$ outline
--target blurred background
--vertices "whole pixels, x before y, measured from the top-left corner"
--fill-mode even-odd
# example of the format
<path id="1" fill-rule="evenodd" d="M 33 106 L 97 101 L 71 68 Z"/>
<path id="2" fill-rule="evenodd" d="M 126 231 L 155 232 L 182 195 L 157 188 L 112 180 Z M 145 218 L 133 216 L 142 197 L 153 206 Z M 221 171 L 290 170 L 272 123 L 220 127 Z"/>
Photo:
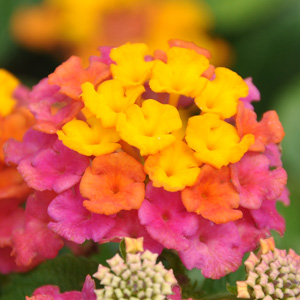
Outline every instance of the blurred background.
<path id="1" fill-rule="evenodd" d="M 59 64 L 73 54 L 80 55 L 86 65 L 88 55 L 97 55 L 97 47 L 101 45 L 117 45 L 129 41 L 134 42 L 139 41 L 148 43 L 151 47 L 156 48 L 160 45 L 166 46 L 166 41 L 170 38 L 181 38 L 192 41 L 201 46 L 210 50 L 213 56 L 213 63 L 218 66 L 228 66 L 244 78 L 251 77 L 261 93 L 261 101 L 255 104 L 255 110 L 260 117 L 267 110 L 276 110 L 285 129 L 286 135 L 282 144 L 284 166 L 289 175 L 288 184 L 291 194 L 291 206 L 285 207 L 279 203 L 278 208 L 286 220 L 287 229 L 284 238 L 276 237 L 278 247 L 293 248 L 300 254 L 300 139 L 299 135 L 300 121 L 300 0 L 294 0 L 194 0 L 161 1 L 149 0 L 113 0 L 109 1 L 93 0 L 0 0 L 0 67 L 9 70 L 29 86 L 36 84 L 40 79 L 53 72 Z"/>

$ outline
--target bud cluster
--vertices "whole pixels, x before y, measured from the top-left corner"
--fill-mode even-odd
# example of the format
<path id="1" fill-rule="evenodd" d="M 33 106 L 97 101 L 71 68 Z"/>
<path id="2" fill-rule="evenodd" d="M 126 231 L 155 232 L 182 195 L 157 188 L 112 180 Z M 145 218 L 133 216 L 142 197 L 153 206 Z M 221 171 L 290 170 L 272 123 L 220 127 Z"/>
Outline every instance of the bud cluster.
<path id="1" fill-rule="evenodd" d="M 246 281 L 237 281 L 238 293 L 238 298 L 247 298 L 268 300 L 277 299 L 300 299 L 300 256 L 290 249 L 287 254 L 285 250 L 281 250 L 274 248 L 275 249 L 270 249 L 266 252 L 257 256 L 252 251 L 245 264 L 248 275 Z"/>
<path id="2" fill-rule="evenodd" d="M 123 300 L 127 299 L 132 300 L 162 300 L 166 299 L 166 295 L 172 295 L 172 287 L 177 283 L 172 270 L 166 270 L 160 261 L 157 265 L 156 260 L 158 255 L 146 250 L 145 252 L 133 254 L 127 253 L 125 261 L 117 254 L 111 259 L 107 261 L 109 268 L 99 264 L 98 270 L 94 275 L 95 278 L 99 279 L 104 288 L 96 290 L 97 300 L 104 299 L 110 300 L 117 299 Z"/>

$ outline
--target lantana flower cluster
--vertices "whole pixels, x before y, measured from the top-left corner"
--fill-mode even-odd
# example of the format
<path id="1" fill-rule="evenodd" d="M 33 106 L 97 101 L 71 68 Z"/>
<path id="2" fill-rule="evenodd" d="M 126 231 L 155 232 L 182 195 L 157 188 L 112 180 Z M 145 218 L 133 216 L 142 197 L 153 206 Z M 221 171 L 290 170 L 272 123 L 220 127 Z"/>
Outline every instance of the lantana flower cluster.
<path id="1" fill-rule="evenodd" d="M 275 111 L 269 111 L 258 121 L 251 102 L 260 100 L 259 93 L 250 78 L 244 79 L 229 69 L 210 65 L 210 52 L 191 43 L 171 39 L 168 51 L 158 50 L 152 54 L 144 43 L 128 43 L 116 48 L 103 48 L 100 57 L 91 57 L 89 66 L 83 69 L 80 58 L 73 56 L 30 90 L 23 89 L 23 98 L 37 122 L 26 132 L 22 141 L 11 140 L 4 145 L 6 164 L 15 165 L 24 180 L 33 191 L 26 201 L 24 225 L 13 233 L 12 253 L 18 265 L 28 267 L 42 260 L 55 257 L 64 244 L 71 242 L 81 244 L 87 240 L 102 243 L 120 240 L 125 237 L 144 237 L 144 248 L 159 254 L 164 248 L 176 250 L 186 269 L 199 268 L 205 277 L 219 278 L 235 270 L 240 266 L 244 253 L 255 249 L 260 238 L 269 236 L 271 228 L 283 234 L 285 227 L 284 221 L 276 209 L 276 202 L 280 200 L 288 205 L 288 193 L 285 187 L 287 176 L 281 162 L 280 143 L 285 133 Z"/>

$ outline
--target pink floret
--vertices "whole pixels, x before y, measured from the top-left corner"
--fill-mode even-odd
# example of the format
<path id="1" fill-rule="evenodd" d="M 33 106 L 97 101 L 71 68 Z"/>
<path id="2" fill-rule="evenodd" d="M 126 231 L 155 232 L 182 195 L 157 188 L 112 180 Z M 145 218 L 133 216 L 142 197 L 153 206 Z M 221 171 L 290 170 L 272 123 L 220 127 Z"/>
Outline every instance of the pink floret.
<path id="1" fill-rule="evenodd" d="M 218 279 L 235 270 L 240 266 L 242 259 L 242 254 L 239 247 L 240 247 L 241 242 L 238 230 L 236 226 L 233 222 L 218 225 L 199 216 L 199 222 L 196 233 L 190 238 L 191 246 L 187 250 L 179 251 L 179 255 L 186 268 L 190 270 L 194 268 L 201 269 L 203 276 L 214 279 Z"/>
<path id="2" fill-rule="evenodd" d="M 110 241 L 115 242 L 119 242 L 125 237 L 129 237 L 134 238 L 143 237 L 144 239 L 143 245 L 145 250 L 147 249 L 152 252 L 160 254 L 163 250 L 163 246 L 159 243 L 153 239 L 151 237 L 144 226 L 139 223 L 138 214 L 137 210 L 131 210 L 129 211 L 122 211 L 118 213 L 115 217 L 116 224 L 105 236 L 102 242 L 108 242 Z"/>
<path id="3" fill-rule="evenodd" d="M 73 119 L 79 112 L 83 107 L 83 102 L 74 100 L 61 93 L 59 85 L 50 85 L 48 82 L 48 78 L 43 79 L 35 86 L 33 88 L 29 95 L 30 102 L 29 107 L 31 111 L 34 115 L 38 123 L 33 127 L 36 129 L 48 133 L 55 133 L 59 129 L 67 122 Z"/>
<path id="4" fill-rule="evenodd" d="M 259 229 L 265 228 L 269 230 L 273 229 L 280 233 L 282 237 L 285 231 L 285 222 L 284 218 L 280 215 L 276 209 L 276 201 L 274 200 L 268 201 L 270 200 L 265 200 L 262 204 L 260 208 L 260 209 L 255 210 L 251 210 L 250 212 L 256 224 Z"/>
<path id="5" fill-rule="evenodd" d="M 240 249 L 242 255 L 257 248 L 260 239 L 263 238 L 270 236 L 270 233 L 268 229 L 264 228 L 258 228 L 253 218 L 250 213 L 250 210 L 244 209 L 241 208 L 243 214 L 243 218 L 236 221 L 235 223 L 238 229 L 241 240 Z"/>
<path id="6" fill-rule="evenodd" d="M 82 204 L 84 199 L 80 194 L 78 187 L 77 185 L 76 187 L 65 191 L 54 199 L 49 206 L 48 211 L 49 215 L 54 221 L 49 223 L 49 228 L 61 236 L 69 240 L 80 244 L 87 240 L 91 239 L 95 242 L 100 241 L 103 237 L 115 225 L 115 220 L 109 216 L 92 213 L 85 208 Z"/>
<path id="7" fill-rule="evenodd" d="M 55 196 L 54 192 L 36 192 L 27 199 L 25 214 L 25 224 L 23 228 L 14 231 L 13 236 L 13 253 L 15 256 L 17 265 L 26 266 L 31 264 L 35 258 L 39 261 L 46 259 L 53 258 L 57 255 L 59 250 L 63 247 L 63 242 L 60 236 L 48 229 L 47 225 L 51 220 L 47 213 L 48 206 Z"/>
<path id="8" fill-rule="evenodd" d="M 248 86 L 249 90 L 247 97 L 239 99 L 244 102 L 246 108 L 249 109 L 253 110 L 254 108 L 251 102 L 256 102 L 260 101 L 261 98 L 260 93 L 256 86 L 253 84 L 252 79 L 253 78 L 249 77 L 245 79 L 244 80 Z"/>
<path id="9" fill-rule="evenodd" d="M 58 193 L 60 193 L 72 187 L 80 181 L 85 170 L 89 164 L 89 159 L 85 156 L 81 155 L 74 151 L 64 146 L 60 140 L 56 140 L 52 147 L 50 148 L 39 151 L 29 159 L 25 159 L 19 162 L 18 170 L 28 185 L 33 188 L 40 191 L 47 190 L 53 190 Z"/>
<path id="10" fill-rule="evenodd" d="M 89 159 L 86 157 L 64 146 L 61 141 L 58 140 L 56 135 L 52 135 L 43 133 L 30 129 L 24 136 L 23 142 L 18 142 L 14 140 L 8 141 L 5 145 L 6 162 L 10 164 L 14 163 L 18 165 L 18 170 L 28 185 L 33 188 L 40 191 L 47 190 L 53 190 L 58 193 L 70 188 L 80 181 L 83 174 L 89 163 Z"/>
<path id="11" fill-rule="evenodd" d="M 193 235 L 197 229 L 198 218 L 196 214 L 187 212 L 181 201 L 181 193 L 179 192 L 174 193 L 166 191 L 162 188 L 157 188 L 153 187 L 152 183 L 149 183 L 146 188 L 146 197 L 139 211 L 139 217 L 141 224 L 145 226 L 148 232 L 152 238 L 162 244 L 165 248 L 179 250 L 187 249 L 190 245 L 190 241 L 186 237 Z"/>
<path id="12" fill-rule="evenodd" d="M 240 195 L 240 206 L 250 209 L 259 209 L 264 200 L 276 200 L 282 193 L 287 181 L 287 175 L 284 169 L 280 167 L 275 167 L 271 170 L 270 160 L 263 154 L 248 151 L 240 161 L 231 166 L 232 176 L 232 181 Z"/>
<path id="13" fill-rule="evenodd" d="M 76 291 L 70 291 L 62 293 L 60 293 L 60 290 L 58 286 L 50 285 L 46 285 L 39 288 L 34 291 L 32 297 L 26 297 L 26 300 L 96 300 L 96 294 L 94 293 L 95 285 L 94 281 L 91 279 L 90 275 L 87 275 L 83 287 L 82 292 Z"/>
<path id="14" fill-rule="evenodd" d="M 4 146 L 5 161 L 8 165 L 15 164 L 19 164 L 21 160 L 28 159 L 32 159 L 35 155 L 38 152 L 52 147 L 57 138 L 55 135 L 51 135 L 47 134 L 31 129 L 29 129 L 24 136 L 22 142 L 19 142 L 11 138 Z"/>

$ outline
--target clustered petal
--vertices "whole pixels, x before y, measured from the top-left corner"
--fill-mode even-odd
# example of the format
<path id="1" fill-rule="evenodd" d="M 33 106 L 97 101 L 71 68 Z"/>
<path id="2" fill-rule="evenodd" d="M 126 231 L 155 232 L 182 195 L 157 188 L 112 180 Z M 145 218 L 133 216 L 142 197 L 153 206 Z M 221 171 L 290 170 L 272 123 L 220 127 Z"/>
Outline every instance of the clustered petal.
<path id="1" fill-rule="evenodd" d="M 42 80 L 30 91 L 24 88 L 13 89 L 8 96 L 15 98 L 17 104 L 7 116 L 0 116 L 0 132 L 6 133 L 0 141 L 4 146 L 5 161 L 0 159 L 0 205 L 16 223 L 9 222 L 6 230 L 0 231 L 0 249 L 7 258 L 12 249 L 13 256 L 3 268 L 5 272 L 21 269 L 26 270 L 46 259 L 55 257 L 64 242 L 81 244 L 88 240 L 98 243 L 118 242 L 127 237 L 144 239 L 144 248 L 159 255 L 164 248 L 176 251 L 187 269 L 199 268 L 206 277 L 219 278 L 238 268 L 245 253 L 256 248 L 260 238 L 265 238 L 275 229 L 282 235 L 285 229 L 284 220 L 275 208 L 279 199 L 288 205 L 287 177 L 281 161 L 280 143 L 284 133 L 276 112 L 267 112 L 259 123 L 250 103 L 259 99 L 259 93 L 249 79 L 244 80 L 236 73 L 226 68 L 211 66 L 209 52 L 189 42 L 171 40 L 167 51 L 158 49 L 152 54 L 145 44 L 128 43 L 116 48 L 103 48 L 101 57 L 92 57 L 88 67 L 84 68 L 79 57 L 72 57 L 56 69 L 49 77 Z M 20 134 L 6 134 L 13 120 L 18 120 L 16 128 L 23 128 Z M 31 114 L 20 110 L 19 103 L 27 105 L 37 120 L 33 122 Z M 37 236 L 26 242 L 36 229 Z M 43 247 L 46 239 L 53 247 Z M 112 292 L 111 287 L 98 295 Z M 123 289 L 113 297 L 122 297 Z M 18 112 L 16 119 L 10 117 Z M 138 254 L 135 260 L 143 259 Z"/>

